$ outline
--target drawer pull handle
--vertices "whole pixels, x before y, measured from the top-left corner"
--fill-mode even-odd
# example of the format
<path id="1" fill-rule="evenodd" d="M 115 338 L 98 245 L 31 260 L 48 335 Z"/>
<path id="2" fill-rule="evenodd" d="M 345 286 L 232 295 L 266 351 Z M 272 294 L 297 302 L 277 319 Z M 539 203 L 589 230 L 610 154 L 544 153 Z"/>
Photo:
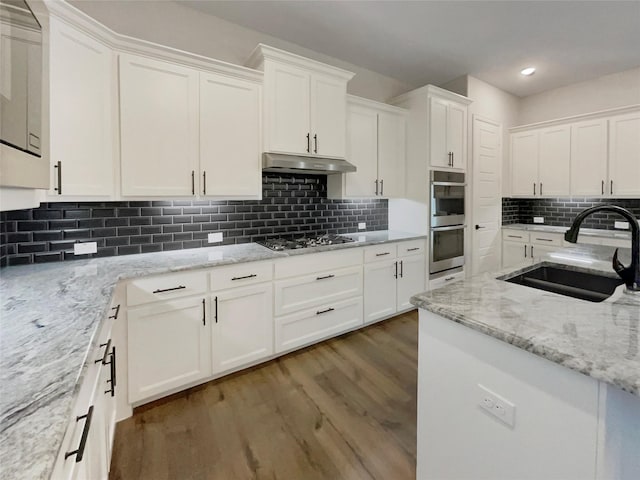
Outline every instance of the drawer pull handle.
<path id="1" fill-rule="evenodd" d="M 248 275 L 239 277 L 233 277 L 231 280 L 233 281 L 245 279 L 256 277 L 257 277 L 257 274 L 252 274 Z"/>
<path id="2" fill-rule="evenodd" d="M 206 326 L 206 312 L 205 299 L 203 299 L 202 302 L 202 318 L 203 326 Z"/>
<path id="3" fill-rule="evenodd" d="M 111 339 L 109 339 L 107 343 L 101 344 L 100 343 L 100 347 L 105 347 L 104 354 L 103 352 L 103 357 L 94 361 L 94 363 L 101 363 L 106 366 L 107 362 L 106 362 L 111 346 Z"/>
<path id="4" fill-rule="evenodd" d="M 321 280 L 326 279 L 333 278 L 336 276 L 332 274 L 329 275 L 323 276 L 321 276 L 316 278 L 316 280 Z"/>
<path id="5" fill-rule="evenodd" d="M 536 240 L 548 242 L 553 242 L 553 240 L 551 239 L 540 238 L 536 238 Z"/>
<path id="6" fill-rule="evenodd" d="M 382 256 L 388 255 L 391 253 L 389 252 L 383 252 L 385 253 L 380 253 L 376 254 L 377 257 Z"/>
<path id="7" fill-rule="evenodd" d="M 214 300 L 215 307 L 215 311 L 214 316 L 215 322 L 217 325 L 218 321 L 218 297 L 216 296 Z"/>
<path id="8" fill-rule="evenodd" d="M 110 356 L 111 358 L 108 363 L 110 366 L 110 379 L 106 382 L 110 384 L 110 388 L 104 392 L 105 394 L 110 393 L 111 397 L 115 397 L 116 377 L 116 352 L 115 345 L 112 349 Z"/>
<path id="9" fill-rule="evenodd" d="M 157 289 L 153 291 L 154 294 L 161 293 L 178 290 L 185 289 L 186 289 L 186 286 L 180 285 L 179 286 L 165 289 Z"/>
<path id="10" fill-rule="evenodd" d="M 118 318 L 121 305 L 119 303 L 116 307 L 112 307 L 112 310 L 116 310 L 115 311 L 114 315 L 107 317 L 110 319 L 118 320 L 116 319 Z"/>
<path id="11" fill-rule="evenodd" d="M 457 277 L 452 276 L 450 277 L 448 277 L 443 280 L 447 281 L 450 281 L 455 279 Z"/>
<path id="12" fill-rule="evenodd" d="M 85 418 L 85 423 L 83 429 L 80 442 L 78 449 L 65 453 L 65 460 L 72 455 L 76 455 L 76 463 L 82 461 L 85 449 L 91 422 L 94 407 L 93 405 L 89 407 L 87 414 L 75 417 L 77 422 Z"/>
<path id="13" fill-rule="evenodd" d="M 329 309 L 318 311 L 317 310 L 316 315 L 318 315 L 326 313 L 333 311 L 334 311 L 334 308 L 327 308 Z"/>
<path id="14" fill-rule="evenodd" d="M 413 247 L 415 248 L 410 248 L 406 250 L 408 252 L 413 251 L 420 250 L 420 247 Z"/>
<path id="15" fill-rule="evenodd" d="M 524 237 L 516 235 L 515 235 L 507 235 L 508 238 L 520 238 L 520 239 Z"/>

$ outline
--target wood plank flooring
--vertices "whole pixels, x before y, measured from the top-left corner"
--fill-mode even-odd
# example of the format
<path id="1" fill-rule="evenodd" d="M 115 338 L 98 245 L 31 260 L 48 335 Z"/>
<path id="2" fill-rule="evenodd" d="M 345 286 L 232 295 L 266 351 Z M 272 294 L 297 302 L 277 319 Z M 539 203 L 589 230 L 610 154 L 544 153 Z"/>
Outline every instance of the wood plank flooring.
<path id="1" fill-rule="evenodd" d="M 417 365 L 417 312 L 414 311 L 291 354 L 245 372 L 241 372 L 136 409 L 133 416 L 117 425 L 110 480 L 201 480 L 283 479 L 290 480 L 357 480 L 362 479 L 415 480 Z"/>

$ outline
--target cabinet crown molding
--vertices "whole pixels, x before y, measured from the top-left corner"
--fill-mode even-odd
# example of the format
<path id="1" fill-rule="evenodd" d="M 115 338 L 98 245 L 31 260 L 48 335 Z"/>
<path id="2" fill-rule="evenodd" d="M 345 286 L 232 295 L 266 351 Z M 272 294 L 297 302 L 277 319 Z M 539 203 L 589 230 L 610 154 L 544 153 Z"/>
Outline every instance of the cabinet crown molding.
<path id="1" fill-rule="evenodd" d="M 522 131 L 571 123 L 580 121 L 625 114 L 627 113 L 640 112 L 640 103 L 631 105 L 593 112 L 577 115 L 565 117 L 513 127 L 509 128 L 509 133 L 516 133 Z"/>
<path id="2" fill-rule="evenodd" d="M 50 16 L 55 18 L 79 30 L 111 48 L 117 53 L 130 53 L 167 61 L 186 66 L 256 82 L 262 82 L 263 75 L 260 71 L 167 46 L 120 34 L 112 30 L 63 0 L 47 0 L 45 4 Z"/>
<path id="3" fill-rule="evenodd" d="M 411 98 L 424 98 L 426 99 L 433 96 L 459 103 L 463 105 L 468 105 L 474 102 L 473 100 L 467 97 L 433 85 L 427 85 L 400 95 L 390 100 L 390 103 L 394 104 L 401 103 Z"/>
<path id="4" fill-rule="evenodd" d="M 260 43 L 256 47 L 250 56 L 246 63 L 247 67 L 260 70 L 264 68 L 264 61 L 269 60 L 287 64 L 311 70 L 315 72 L 332 75 L 348 81 L 355 76 L 355 73 L 301 56 Z"/>
<path id="5" fill-rule="evenodd" d="M 347 95 L 347 101 L 348 105 L 358 106 L 380 110 L 395 114 L 406 115 L 408 114 L 408 109 L 403 108 L 372 100 L 362 97 L 351 95 Z"/>

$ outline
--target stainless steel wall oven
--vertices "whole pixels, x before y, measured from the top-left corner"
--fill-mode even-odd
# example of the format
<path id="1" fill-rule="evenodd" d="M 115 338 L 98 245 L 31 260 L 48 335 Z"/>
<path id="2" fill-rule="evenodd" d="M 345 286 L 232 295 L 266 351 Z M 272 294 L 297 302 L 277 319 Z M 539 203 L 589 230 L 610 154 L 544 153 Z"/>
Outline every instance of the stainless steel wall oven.
<path id="1" fill-rule="evenodd" d="M 430 217 L 430 274 L 435 274 L 464 266 L 465 222 L 465 194 L 466 186 L 464 173 L 433 170 L 430 177 Z"/>

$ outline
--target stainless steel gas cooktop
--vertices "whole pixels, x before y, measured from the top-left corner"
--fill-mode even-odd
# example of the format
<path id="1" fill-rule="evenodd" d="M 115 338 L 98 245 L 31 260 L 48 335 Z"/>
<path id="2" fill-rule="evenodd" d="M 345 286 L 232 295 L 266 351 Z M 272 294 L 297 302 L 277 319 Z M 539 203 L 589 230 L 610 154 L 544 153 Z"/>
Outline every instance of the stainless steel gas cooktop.
<path id="1" fill-rule="evenodd" d="M 327 234 L 313 237 L 286 238 L 282 237 L 267 239 L 263 241 L 258 241 L 257 243 L 275 251 L 279 251 L 312 247 L 347 243 L 356 241 L 354 239 L 334 234 Z"/>

